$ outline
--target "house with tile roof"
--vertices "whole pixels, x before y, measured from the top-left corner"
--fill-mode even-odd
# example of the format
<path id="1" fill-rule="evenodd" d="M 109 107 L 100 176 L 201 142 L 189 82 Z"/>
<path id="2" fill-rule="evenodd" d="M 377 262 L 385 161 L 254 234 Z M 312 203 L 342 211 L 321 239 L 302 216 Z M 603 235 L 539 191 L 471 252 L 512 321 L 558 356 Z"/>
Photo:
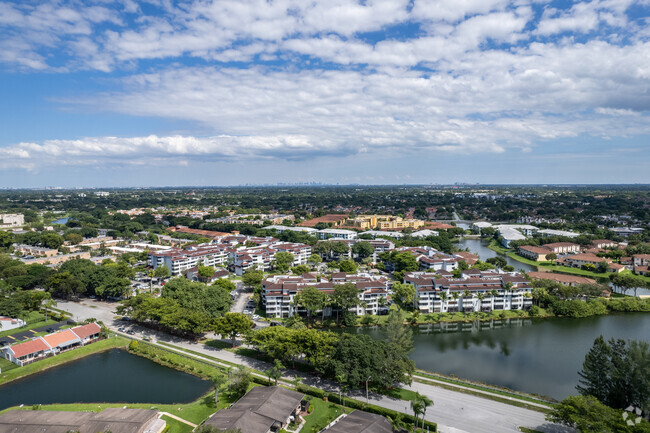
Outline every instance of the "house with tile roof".
<path id="1" fill-rule="evenodd" d="M 4 358 L 20 366 L 23 366 L 39 360 L 50 355 L 51 353 L 51 347 L 47 344 L 43 338 L 39 337 L 38 338 L 25 342 L 3 348 L 1 353 Z"/>

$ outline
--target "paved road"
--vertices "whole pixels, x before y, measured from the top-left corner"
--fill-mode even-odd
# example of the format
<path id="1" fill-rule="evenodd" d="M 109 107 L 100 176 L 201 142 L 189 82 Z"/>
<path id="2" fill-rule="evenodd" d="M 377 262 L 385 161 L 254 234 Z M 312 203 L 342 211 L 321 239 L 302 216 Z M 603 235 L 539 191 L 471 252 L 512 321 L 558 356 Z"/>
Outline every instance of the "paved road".
<path id="1" fill-rule="evenodd" d="M 437 422 L 442 433 L 521 433 L 517 426 L 523 426 L 547 433 L 562 433 L 570 431 L 564 427 L 546 422 L 542 413 L 426 384 L 415 382 L 406 389 L 417 391 L 431 398 L 435 405 L 427 410 L 426 419 Z M 260 371 L 267 370 L 271 366 L 264 362 L 241 356 L 231 352 L 214 348 L 143 328 L 127 324 L 139 333 L 144 332 L 158 340 L 229 362 L 244 365 Z M 83 320 L 89 317 L 95 317 L 109 327 L 115 329 L 119 326 L 125 326 L 125 322 L 114 320 L 113 310 L 117 304 L 88 300 L 81 303 L 61 302 L 58 307 L 72 313 L 74 317 Z M 371 403 L 402 412 L 411 413 L 409 402 L 381 395 L 370 393 Z M 334 392 L 338 391 L 335 384 L 307 374 L 291 371 L 285 379 L 292 379 L 296 376 L 301 378 L 304 383 Z M 357 391 L 350 394 L 361 400 L 365 399 L 365 392 Z"/>

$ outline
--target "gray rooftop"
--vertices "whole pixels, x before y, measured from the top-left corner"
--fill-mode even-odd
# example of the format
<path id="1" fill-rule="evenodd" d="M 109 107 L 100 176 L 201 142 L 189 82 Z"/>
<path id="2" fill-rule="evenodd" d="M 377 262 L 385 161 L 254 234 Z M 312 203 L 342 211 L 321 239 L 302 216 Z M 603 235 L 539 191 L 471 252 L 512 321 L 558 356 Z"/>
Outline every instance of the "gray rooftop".
<path id="1" fill-rule="evenodd" d="M 98 413 L 89 412 L 47 411 L 13 410 L 0 415 L 0 433 L 65 433 L 69 431 L 79 431 L 83 433 L 94 433 L 108 431 L 115 433 L 143 433 L 147 431 L 151 433 L 156 433 L 160 430 L 153 432 L 147 427 L 158 418 L 158 411 L 153 410 L 110 408 Z"/>
<path id="2" fill-rule="evenodd" d="M 366 412 L 355 410 L 342 419 L 334 425 L 325 431 L 328 433 L 392 433 L 393 430 L 391 422 L 383 416 Z"/>
<path id="3" fill-rule="evenodd" d="M 247 433 L 267 433 L 273 425 L 282 426 L 297 408 L 304 396 L 303 394 L 280 387 L 264 387 L 260 386 L 252 389 L 229 409 L 220 410 L 205 422 L 220 429 L 238 428 Z"/>

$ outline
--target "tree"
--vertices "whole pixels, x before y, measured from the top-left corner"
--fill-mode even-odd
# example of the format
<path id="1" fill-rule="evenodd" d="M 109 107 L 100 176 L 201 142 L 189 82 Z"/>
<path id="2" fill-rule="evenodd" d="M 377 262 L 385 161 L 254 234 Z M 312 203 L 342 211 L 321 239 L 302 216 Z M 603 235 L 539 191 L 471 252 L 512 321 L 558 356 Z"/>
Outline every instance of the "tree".
<path id="1" fill-rule="evenodd" d="M 228 336 L 232 341 L 232 346 L 235 347 L 235 339 L 238 334 L 246 335 L 252 329 L 253 323 L 249 317 L 241 313 L 226 313 L 225 315 L 216 319 L 214 329 L 215 333 L 221 334 L 223 336 Z"/>
<path id="2" fill-rule="evenodd" d="M 159 266 L 155 268 L 154 272 L 154 276 L 157 278 L 166 278 L 171 276 L 169 269 L 167 266 Z"/>
<path id="3" fill-rule="evenodd" d="M 68 298 L 71 296 L 75 296 L 86 291 L 83 283 L 69 272 L 59 272 L 49 277 L 46 284 L 50 292 L 57 296 Z"/>
<path id="4" fill-rule="evenodd" d="M 201 279 L 206 280 L 210 279 L 214 274 L 215 273 L 215 269 L 211 266 L 199 266 L 198 269 L 198 275 Z"/>
<path id="5" fill-rule="evenodd" d="M 313 253 L 307 260 L 308 263 L 312 265 L 317 265 L 321 263 L 322 261 L 322 257 L 318 254 Z"/>
<path id="6" fill-rule="evenodd" d="M 308 318 L 311 318 L 316 311 L 323 309 L 326 298 L 327 295 L 323 292 L 314 287 L 307 287 L 300 291 L 295 295 L 294 299 L 297 305 L 302 306 L 307 312 Z"/>
<path id="7" fill-rule="evenodd" d="M 311 271 L 310 267 L 306 265 L 298 265 L 291 268 L 292 273 L 296 275 L 301 275 L 305 273 L 307 273 Z"/>
<path id="8" fill-rule="evenodd" d="M 392 288 L 393 294 L 393 299 L 400 307 L 405 308 L 409 308 L 413 305 L 415 297 L 415 288 L 412 284 L 408 284 L 396 282 L 394 283 Z"/>
<path id="9" fill-rule="evenodd" d="M 434 405 L 433 401 L 426 396 L 422 395 L 421 398 L 421 403 L 423 411 L 422 414 L 422 428 L 424 428 L 424 424 L 427 408 Z"/>
<path id="10" fill-rule="evenodd" d="M 370 243 L 366 242 L 356 242 L 352 247 L 352 253 L 362 258 L 369 257 L 374 253 L 374 247 Z"/>
<path id="11" fill-rule="evenodd" d="M 65 240 L 71 244 L 75 245 L 81 243 L 83 240 L 83 236 L 77 233 L 72 232 L 65 235 Z"/>
<path id="12" fill-rule="evenodd" d="M 391 310 L 387 318 L 386 325 L 385 324 L 386 339 L 387 343 L 395 350 L 406 353 L 410 353 L 413 349 L 412 332 L 410 328 L 404 325 L 405 315 L 402 310 Z"/>
<path id="13" fill-rule="evenodd" d="M 485 260 L 486 263 L 489 263 L 493 265 L 497 268 L 501 268 L 501 269 L 508 265 L 507 261 L 503 257 L 497 256 L 493 257 L 492 257 Z"/>
<path id="14" fill-rule="evenodd" d="M 602 401 L 607 401 L 610 390 L 609 375 L 612 367 L 610 358 L 611 356 L 611 350 L 602 335 L 595 339 L 593 346 L 588 352 L 585 357 L 582 370 L 578 373 L 580 377 L 579 382 L 576 388 L 580 394 L 593 396 Z"/>
<path id="15" fill-rule="evenodd" d="M 341 272 L 344 272 L 349 274 L 353 274 L 357 272 L 357 268 L 355 264 L 352 260 L 343 260 L 338 262 L 338 266 Z"/>
<path id="16" fill-rule="evenodd" d="M 414 430 L 416 426 L 417 428 L 419 414 L 420 415 L 424 410 L 424 406 L 422 400 L 422 396 L 418 393 L 420 392 L 416 392 L 416 396 L 410 401 L 411 409 L 413 410 L 414 414 Z"/>
<path id="17" fill-rule="evenodd" d="M 220 387 L 224 385 L 227 381 L 227 377 L 223 375 L 217 375 L 212 378 L 212 381 L 215 388 L 214 398 L 215 406 L 216 408 L 218 405 L 218 396 Z"/>
<path id="18" fill-rule="evenodd" d="M 14 241 L 14 237 L 13 233 L 1 230 L 0 231 L 0 248 L 8 248 L 12 245 Z"/>
<path id="19" fill-rule="evenodd" d="M 359 302 L 358 296 L 360 292 L 354 283 L 345 283 L 343 284 L 339 284 L 334 286 L 333 300 L 346 317 L 349 312 L 349 309 L 357 306 Z M 337 313 L 337 321 L 338 319 L 338 311 Z"/>
<path id="20" fill-rule="evenodd" d="M 242 281 L 246 286 L 251 287 L 256 286 L 260 284 L 264 276 L 264 272 L 253 268 L 251 268 L 244 272 L 242 276 Z"/>
<path id="21" fill-rule="evenodd" d="M 553 407 L 546 416 L 547 420 L 574 428 L 583 433 L 601 433 L 650 432 L 650 424 L 641 420 L 639 424 L 635 426 L 631 426 L 627 425 L 625 419 L 620 412 L 605 405 L 592 396 L 570 396 Z"/>
<path id="22" fill-rule="evenodd" d="M 273 378 L 275 386 L 277 386 L 279 377 L 280 379 L 284 373 L 285 367 L 280 360 L 276 359 L 272 368 L 266 370 L 265 372 L 269 378 L 269 385 Z"/>
<path id="23" fill-rule="evenodd" d="M 287 272 L 293 263 L 295 258 L 293 254 L 288 252 L 279 252 L 275 254 L 273 264 L 273 268 L 281 272 Z"/>
<path id="24" fill-rule="evenodd" d="M 47 232 L 40 235 L 40 244 L 46 248 L 57 249 L 64 243 L 64 239 L 56 233 L 51 232 Z"/>
<path id="25" fill-rule="evenodd" d="M 242 365 L 238 365 L 236 369 L 231 370 L 230 379 L 230 388 L 233 393 L 238 396 L 244 395 L 247 391 L 249 386 L 252 379 L 249 369 Z"/>

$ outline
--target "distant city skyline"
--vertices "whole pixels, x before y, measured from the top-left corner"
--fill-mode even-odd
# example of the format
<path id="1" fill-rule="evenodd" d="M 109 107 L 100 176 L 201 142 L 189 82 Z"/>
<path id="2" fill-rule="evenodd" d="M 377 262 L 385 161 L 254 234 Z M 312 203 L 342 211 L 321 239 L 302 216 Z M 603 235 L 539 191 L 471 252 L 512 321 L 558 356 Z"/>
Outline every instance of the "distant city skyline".
<path id="1" fill-rule="evenodd" d="M 10 0 L 0 3 L 0 186 L 5 188 L 207 186 L 292 183 L 355 184 L 447 184 L 457 182 L 491 184 L 650 184 L 650 3 L 646 0 L 547 1 L 533 0 L 335 0 L 323 1 L 189 0 L 185 2 L 110 0 L 90 4 L 71 0 L 29 2 Z"/>

